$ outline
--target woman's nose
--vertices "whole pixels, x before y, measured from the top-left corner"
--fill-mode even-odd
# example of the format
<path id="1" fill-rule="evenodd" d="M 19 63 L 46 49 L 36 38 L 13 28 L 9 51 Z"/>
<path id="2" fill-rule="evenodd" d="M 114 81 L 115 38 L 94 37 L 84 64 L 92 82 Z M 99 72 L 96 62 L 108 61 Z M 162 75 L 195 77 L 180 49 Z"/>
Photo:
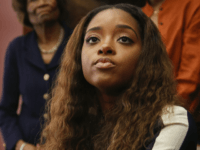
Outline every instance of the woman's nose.
<path id="1" fill-rule="evenodd" d="M 103 44 L 98 51 L 98 54 L 115 54 L 115 51 L 113 47 L 107 44 Z"/>

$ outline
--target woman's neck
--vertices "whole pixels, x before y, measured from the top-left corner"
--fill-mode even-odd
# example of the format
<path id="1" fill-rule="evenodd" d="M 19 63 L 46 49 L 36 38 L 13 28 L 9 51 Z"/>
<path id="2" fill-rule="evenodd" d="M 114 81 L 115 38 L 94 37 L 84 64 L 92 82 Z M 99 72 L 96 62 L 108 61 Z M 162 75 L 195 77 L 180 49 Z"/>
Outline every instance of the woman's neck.
<path id="1" fill-rule="evenodd" d="M 119 100 L 120 95 L 109 95 L 104 93 L 98 92 L 97 93 L 100 103 L 102 110 L 103 111 L 109 110 L 114 106 L 116 101 L 117 101 L 118 98 Z"/>
<path id="2" fill-rule="evenodd" d="M 162 4 L 165 0 L 148 0 L 151 6 L 153 7 L 157 7 L 157 6 Z"/>
<path id="3" fill-rule="evenodd" d="M 149 4 L 153 7 L 154 11 L 153 13 L 150 17 L 153 22 L 154 22 L 157 27 L 158 27 L 158 16 L 160 9 L 161 6 L 164 1 L 165 0 L 149 0 Z"/>
<path id="4" fill-rule="evenodd" d="M 62 26 L 58 23 L 60 22 L 54 22 L 56 23 L 52 23 L 51 25 L 40 24 L 42 25 L 35 25 L 34 27 L 34 31 L 35 29 L 38 38 L 38 42 L 42 44 L 45 44 L 57 42 L 57 41 L 59 37 Z"/>

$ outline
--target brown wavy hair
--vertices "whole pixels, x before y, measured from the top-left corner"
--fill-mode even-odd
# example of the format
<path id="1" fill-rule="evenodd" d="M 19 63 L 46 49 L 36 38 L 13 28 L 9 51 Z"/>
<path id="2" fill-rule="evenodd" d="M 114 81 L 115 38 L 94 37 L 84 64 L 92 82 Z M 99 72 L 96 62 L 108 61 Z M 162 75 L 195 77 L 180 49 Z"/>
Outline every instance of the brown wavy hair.
<path id="1" fill-rule="evenodd" d="M 12 0 L 12 6 L 15 11 L 16 11 L 19 21 L 23 24 L 29 27 L 33 27 L 30 21 L 29 20 L 27 9 L 27 0 Z M 59 21 L 66 19 L 67 16 L 66 7 L 67 0 L 56 0 L 57 2 L 57 3 L 60 13 Z"/>
<path id="2" fill-rule="evenodd" d="M 76 27 L 66 47 L 63 55 L 59 73 L 56 80 L 52 94 L 53 95 L 47 106 L 47 112 L 48 116 L 41 138 L 41 147 L 45 150 L 117 150 L 138 150 L 147 145 L 149 140 L 155 135 L 154 130 L 156 125 L 160 119 L 164 106 L 177 104 L 178 96 L 177 98 L 176 84 L 174 80 L 172 65 L 168 56 L 157 27 L 154 24 L 138 7 L 128 4 L 118 4 L 116 5 L 106 5 L 95 9 L 85 16 Z M 93 17 L 100 12 L 107 9 L 120 9 L 129 13 L 133 18 L 137 20 L 139 30 L 142 41 L 142 49 L 131 85 L 124 92 L 122 98 L 117 101 L 114 107 L 106 113 L 102 113 L 95 91 L 95 87 L 91 86 L 85 79 L 83 75 L 81 63 L 81 53 L 85 32 L 88 25 Z"/>

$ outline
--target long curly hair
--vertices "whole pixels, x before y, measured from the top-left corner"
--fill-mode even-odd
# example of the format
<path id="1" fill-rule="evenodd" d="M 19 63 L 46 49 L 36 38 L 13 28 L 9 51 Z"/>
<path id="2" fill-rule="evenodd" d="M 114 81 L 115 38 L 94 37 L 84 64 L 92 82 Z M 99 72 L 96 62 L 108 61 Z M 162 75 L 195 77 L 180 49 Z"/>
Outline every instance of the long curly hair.
<path id="1" fill-rule="evenodd" d="M 12 6 L 13 8 L 17 14 L 19 21 L 23 24 L 27 26 L 32 28 L 33 27 L 30 21 L 29 20 L 27 9 L 27 0 L 12 0 Z M 65 0 L 56 0 L 57 2 L 58 7 L 60 12 L 59 21 L 64 20 L 66 19 L 67 15 L 66 9 L 67 1 Z"/>
<path id="2" fill-rule="evenodd" d="M 147 145 L 149 140 L 154 137 L 154 130 L 157 123 L 158 123 L 163 112 L 163 108 L 167 106 L 172 106 L 179 103 L 176 88 L 176 83 L 174 80 L 172 65 L 168 56 L 157 27 L 154 24 L 138 7 L 128 4 L 118 4 L 116 5 L 106 5 L 95 9 L 85 16 L 76 27 L 66 47 L 63 55 L 59 73 L 52 92 L 52 99 L 48 102 L 46 110 L 48 115 L 41 137 L 41 147 L 45 150 L 100 150 L 138 150 Z M 102 113 L 97 96 L 96 95 L 95 88 L 86 81 L 83 75 L 81 63 L 81 52 L 86 29 L 93 17 L 100 12 L 107 9 L 120 9 L 126 11 L 137 21 L 140 34 L 142 41 L 142 50 L 139 58 L 131 85 L 124 92 L 122 97 L 118 100 L 113 108 L 105 113 Z"/>

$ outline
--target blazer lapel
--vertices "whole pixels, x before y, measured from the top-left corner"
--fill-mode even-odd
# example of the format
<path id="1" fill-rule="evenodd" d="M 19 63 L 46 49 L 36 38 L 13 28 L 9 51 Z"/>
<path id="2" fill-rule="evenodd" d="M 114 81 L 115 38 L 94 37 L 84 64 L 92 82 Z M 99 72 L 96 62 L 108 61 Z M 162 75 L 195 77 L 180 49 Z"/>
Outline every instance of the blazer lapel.
<path id="1" fill-rule="evenodd" d="M 65 47 L 69 38 L 70 34 L 71 36 L 72 30 L 64 24 L 61 25 L 63 26 L 65 31 L 65 35 L 62 42 L 58 48 L 58 49 L 52 60 L 48 66 L 48 69 L 55 68 L 53 67 L 58 67 L 60 63 L 61 59 L 60 61 L 61 56 L 65 49 Z"/>
<path id="2" fill-rule="evenodd" d="M 57 67 L 60 63 L 60 58 L 67 43 L 68 39 L 72 32 L 72 30 L 64 24 L 62 24 L 64 28 L 65 32 L 65 34 L 63 40 L 51 61 L 49 65 L 46 67 L 42 59 L 36 39 L 37 39 L 35 31 L 33 31 L 29 34 L 27 36 L 25 43 L 26 51 L 26 55 L 27 61 L 28 61 L 35 66 L 43 70 L 51 69 Z"/>
<path id="3" fill-rule="evenodd" d="M 33 30 L 29 35 L 28 33 L 25 43 L 26 53 L 26 57 L 27 61 L 34 65 L 35 66 L 43 70 L 46 70 L 46 68 L 41 56 L 38 46 L 36 39 L 36 34 Z"/>
<path id="4" fill-rule="evenodd" d="M 58 49 L 55 54 L 50 63 L 47 67 L 49 69 L 56 67 L 58 67 L 60 63 L 60 59 L 63 52 L 66 44 L 64 43 L 67 41 L 63 40 L 61 44 L 58 48 Z"/>

